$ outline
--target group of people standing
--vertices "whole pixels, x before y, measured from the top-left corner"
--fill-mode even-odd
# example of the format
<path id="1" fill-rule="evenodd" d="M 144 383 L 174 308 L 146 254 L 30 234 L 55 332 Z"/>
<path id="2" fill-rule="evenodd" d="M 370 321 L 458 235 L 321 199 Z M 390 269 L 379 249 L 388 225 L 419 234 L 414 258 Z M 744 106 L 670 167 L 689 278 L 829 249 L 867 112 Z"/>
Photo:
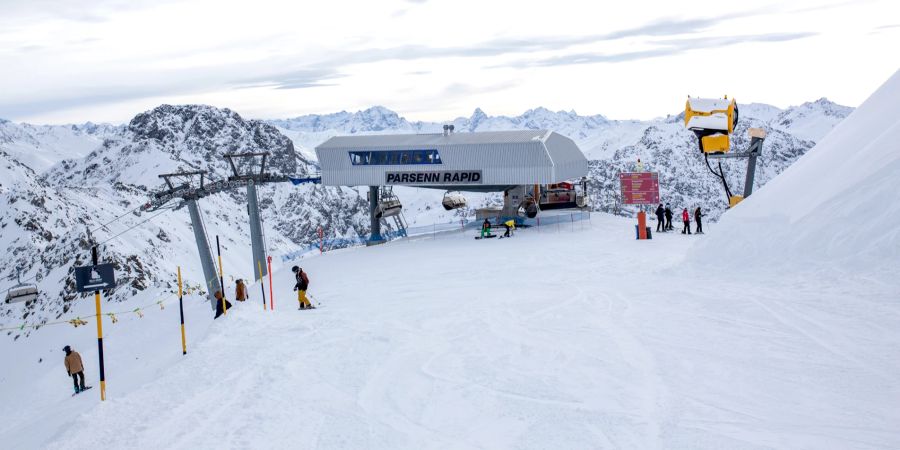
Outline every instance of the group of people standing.
<path id="1" fill-rule="evenodd" d="M 657 232 L 675 231 L 672 222 L 674 214 L 669 205 L 659 204 L 655 212 L 657 219 Z M 691 227 L 691 215 L 686 207 L 682 212 L 683 227 L 682 234 L 692 234 Z M 693 217 L 696 224 L 696 234 L 703 234 L 702 225 L 702 212 L 700 207 L 697 207 L 693 213 Z"/>

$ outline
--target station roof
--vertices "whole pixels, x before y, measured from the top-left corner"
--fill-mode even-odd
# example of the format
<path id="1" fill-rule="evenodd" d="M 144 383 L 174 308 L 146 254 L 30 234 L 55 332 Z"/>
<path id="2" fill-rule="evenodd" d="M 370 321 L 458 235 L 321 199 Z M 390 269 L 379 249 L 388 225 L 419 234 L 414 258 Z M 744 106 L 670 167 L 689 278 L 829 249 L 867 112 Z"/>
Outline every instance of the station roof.
<path id="1" fill-rule="evenodd" d="M 553 131 L 545 130 L 511 130 L 505 131 L 417 134 L 385 134 L 338 136 L 330 138 L 315 148 L 321 166 L 323 184 L 334 186 L 350 186 L 396 184 L 418 186 L 443 187 L 422 180 L 432 180 L 439 171 L 443 180 L 458 172 L 479 173 L 470 177 L 461 177 L 458 185 L 476 185 L 483 191 L 499 186 L 546 184 L 585 177 L 588 169 L 587 159 L 574 141 Z M 396 154 L 407 152 L 435 152 L 427 164 L 404 162 L 401 156 L 396 163 L 370 162 L 365 155 L 372 155 L 373 159 L 376 152 L 390 152 Z M 393 174 L 429 174 L 421 177 Z M 358 157 L 363 158 L 360 162 L 352 159 Z"/>
<path id="2" fill-rule="evenodd" d="M 470 133 L 452 133 L 445 135 L 441 133 L 423 134 L 362 135 L 340 136 L 335 136 L 315 148 L 318 149 L 379 148 L 398 148 L 416 146 L 435 146 L 458 145 L 487 144 L 506 144 L 529 143 L 537 141 L 542 141 L 552 132 L 547 130 L 512 130 L 508 131 L 497 131 Z"/>

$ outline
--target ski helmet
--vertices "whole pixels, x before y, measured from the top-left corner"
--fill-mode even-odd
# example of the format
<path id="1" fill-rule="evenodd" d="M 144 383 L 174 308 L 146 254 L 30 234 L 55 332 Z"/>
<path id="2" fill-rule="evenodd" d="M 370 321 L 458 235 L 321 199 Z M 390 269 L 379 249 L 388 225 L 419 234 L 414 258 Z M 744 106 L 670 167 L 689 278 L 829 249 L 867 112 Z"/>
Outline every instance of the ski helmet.
<path id="1" fill-rule="evenodd" d="M 66 345 L 63 349 L 63 351 L 67 353 L 71 352 L 71 350 L 70 346 Z"/>
<path id="2" fill-rule="evenodd" d="M 297 273 L 296 272 L 300 271 L 300 268 L 297 266 L 293 266 L 292 268 L 292 272 L 293 272 Z"/>

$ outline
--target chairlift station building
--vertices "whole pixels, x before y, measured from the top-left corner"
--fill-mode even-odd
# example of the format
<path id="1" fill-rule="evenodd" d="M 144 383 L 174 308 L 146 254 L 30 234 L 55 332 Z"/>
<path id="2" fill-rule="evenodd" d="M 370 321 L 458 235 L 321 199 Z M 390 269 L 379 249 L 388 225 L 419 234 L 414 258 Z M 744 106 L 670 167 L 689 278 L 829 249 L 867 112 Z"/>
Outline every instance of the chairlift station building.
<path id="1" fill-rule="evenodd" d="M 335 136 L 315 148 L 322 172 L 322 184 L 330 186 L 370 186 L 369 196 L 372 225 L 372 242 L 383 241 L 380 236 L 380 220 L 376 218 L 376 208 L 379 201 L 378 187 L 397 185 L 457 191 L 506 193 L 504 215 L 517 210 L 530 186 L 551 184 L 586 177 L 589 163 L 574 141 L 553 131 L 543 130 L 523 130 L 467 133 L 455 133 L 445 127 L 445 133 Z"/>
<path id="2" fill-rule="evenodd" d="M 503 191 L 518 185 L 548 184 L 585 177 L 588 169 L 587 160 L 576 144 L 570 139 L 552 131 L 542 130 L 518 130 L 509 131 L 466 133 L 336 136 L 315 148 L 321 166 L 323 184 L 333 186 L 367 186 L 402 185 L 464 191 Z"/>

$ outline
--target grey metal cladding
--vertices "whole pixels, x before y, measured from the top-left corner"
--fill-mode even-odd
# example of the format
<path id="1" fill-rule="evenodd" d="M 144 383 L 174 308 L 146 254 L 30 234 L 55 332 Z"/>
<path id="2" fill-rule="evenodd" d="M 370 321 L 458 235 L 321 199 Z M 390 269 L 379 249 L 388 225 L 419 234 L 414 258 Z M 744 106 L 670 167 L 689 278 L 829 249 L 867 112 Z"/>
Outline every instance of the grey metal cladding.
<path id="1" fill-rule="evenodd" d="M 482 184 L 492 185 L 547 184 L 587 176 L 587 160 L 573 140 L 546 130 L 516 130 L 511 131 L 441 134 L 366 135 L 333 137 L 315 148 L 322 170 L 323 184 L 337 186 L 380 185 L 384 183 L 386 172 L 408 171 L 413 170 L 422 172 L 468 170 L 481 170 L 483 174 Z M 440 154 L 442 165 L 351 165 L 349 151 L 378 150 L 410 150 L 415 149 L 437 149 Z"/>
<path id="2" fill-rule="evenodd" d="M 548 134 L 548 130 L 513 130 L 509 131 L 500 131 L 469 133 L 453 133 L 446 136 L 440 133 L 426 134 L 365 135 L 337 136 L 331 138 L 319 145 L 315 149 L 336 149 L 367 148 L 371 149 L 382 148 L 429 146 L 460 144 L 525 143 L 542 139 Z"/>

